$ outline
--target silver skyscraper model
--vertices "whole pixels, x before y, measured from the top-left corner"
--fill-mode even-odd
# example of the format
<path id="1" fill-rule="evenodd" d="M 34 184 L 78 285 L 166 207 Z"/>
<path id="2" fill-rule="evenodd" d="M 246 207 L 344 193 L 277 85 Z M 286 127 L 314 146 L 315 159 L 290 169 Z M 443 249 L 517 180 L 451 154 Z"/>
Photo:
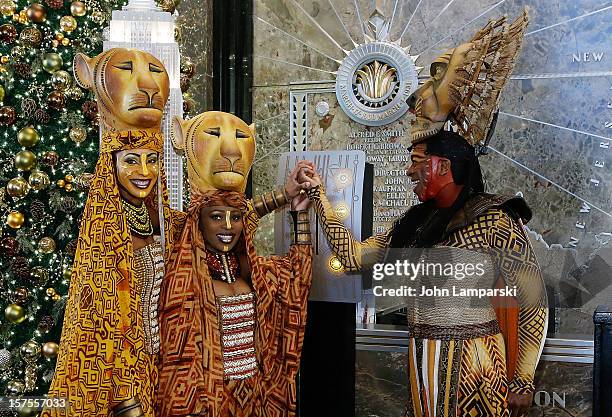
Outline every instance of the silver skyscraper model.
<path id="1" fill-rule="evenodd" d="M 110 25 L 105 31 L 104 50 L 118 47 L 139 49 L 149 52 L 155 56 L 163 63 L 167 70 L 170 82 L 170 93 L 162 125 L 162 132 L 164 136 L 164 162 L 171 207 L 178 210 L 182 210 L 183 191 L 183 169 L 181 156 L 177 155 L 172 146 L 170 136 L 172 118 L 176 115 L 183 116 L 182 94 L 180 88 L 180 55 L 178 45 L 174 38 L 175 25 L 173 16 L 169 13 L 156 6 L 154 0 L 131 0 L 122 10 L 113 10 Z"/>

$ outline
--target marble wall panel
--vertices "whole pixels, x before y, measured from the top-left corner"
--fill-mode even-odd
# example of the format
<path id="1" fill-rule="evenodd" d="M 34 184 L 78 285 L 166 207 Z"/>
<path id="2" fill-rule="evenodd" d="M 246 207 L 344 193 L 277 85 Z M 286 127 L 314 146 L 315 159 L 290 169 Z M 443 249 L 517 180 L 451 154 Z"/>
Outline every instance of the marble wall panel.
<path id="1" fill-rule="evenodd" d="M 177 25 L 181 34 L 179 44 L 182 56 L 187 57 L 196 65 L 196 74 L 191 80 L 189 92 L 196 102 L 195 114 L 211 109 L 213 88 L 212 87 L 212 56 L 213 52 L 212 39 L 212 0 L 183 0 L 177 7 L 178 14 Z"/>

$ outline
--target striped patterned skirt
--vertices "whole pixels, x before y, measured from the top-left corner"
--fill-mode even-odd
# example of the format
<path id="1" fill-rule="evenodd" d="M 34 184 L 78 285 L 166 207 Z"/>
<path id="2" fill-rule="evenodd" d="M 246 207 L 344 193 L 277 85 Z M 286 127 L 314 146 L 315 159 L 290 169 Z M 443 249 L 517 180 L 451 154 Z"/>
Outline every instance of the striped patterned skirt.
<path id="1" fill-rule="evenodd" d="M 506 371 L 506 360 L 504 339 L 501 333 L 471 339 L 459 340 L 409 339 L 409 393 L 406 417 L 509 417 L 507 400 L 508 390 Z"/>

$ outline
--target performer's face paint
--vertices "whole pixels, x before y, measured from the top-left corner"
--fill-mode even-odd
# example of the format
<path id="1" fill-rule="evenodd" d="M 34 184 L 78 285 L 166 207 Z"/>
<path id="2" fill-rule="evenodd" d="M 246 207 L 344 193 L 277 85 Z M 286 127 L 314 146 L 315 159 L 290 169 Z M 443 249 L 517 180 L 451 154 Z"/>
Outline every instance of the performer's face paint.
<path id="1" fill-rule="evenodd" d="M 158 153 L 147 149 L 131 149 L 133 150 L 118 151 L 115 155 L 117 177 L 119 185 L 120 192 L 123 197 L 129 200 L 133 199 L 142 200 L 148 196 L 154 187 L 157 181 L 159 168 L 158 163 Z"/>
<path id="2" fill-rule="evenodd" d="M 426 143 L 419 143 L 412 148 L 411 159 L 412 163 L 408 170 L 408 174 L 412 181 L 416 182 L 414 189 L 421 203 L 436 198 L 442 189 L 449 184 L 454 182 L 450 168 L 450 163 L 448 159 L 433 155 L 427 154 L 427 148 Z"/>
<path id="3" fill-rule="evenodd" d="M 201 209 L 199 226 L 206 244 L 208 248 L 216 252 L 227 252 L 232 250 L 236 245 L 243 231 L 242 214 L 240 210 L 232 207 L 216 206 L 206 207 Z"/>

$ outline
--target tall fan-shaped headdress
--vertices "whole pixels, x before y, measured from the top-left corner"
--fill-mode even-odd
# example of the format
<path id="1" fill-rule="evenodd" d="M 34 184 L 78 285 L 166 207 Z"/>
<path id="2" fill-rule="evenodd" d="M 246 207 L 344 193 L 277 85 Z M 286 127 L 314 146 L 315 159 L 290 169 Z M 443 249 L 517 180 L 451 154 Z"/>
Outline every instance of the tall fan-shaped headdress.
<path id="1" fill-rule="evenodd" d="M 491 21 L 474 35 L 470 41 L 436 58 L 432 64 L 432 80 L 436 79 L 437 65 L 458 65 L 454 68 L 449 67 L 446 71 L 454 70 L 455 74 L 447 88 L 441 88 L 433 94 L 446 94 L 450 105 L 448 113 L 438 110 L 434 118 L 428 113 L 423 99 L 418 97 L 423 94 L 423 87 L 415 92 L 416 100 L 415 112 L 417 116 L 412 129 L 412 142 L 418 143 L 441 130 L 448 120 L 454 122 L 460 134 L 474 147 L 486 146 L 497 111 L 502 91 L 514 67 L 522 42 L 525 29 L 528 23 L 527 9 L 512 23 L 507 23 L 507 16 Z M 432 86 L 426 82 L 424 87 L 436 89 L 436 85 L 434 80 Z M 455 54 L 462 54 L 457 58 Z"/>

